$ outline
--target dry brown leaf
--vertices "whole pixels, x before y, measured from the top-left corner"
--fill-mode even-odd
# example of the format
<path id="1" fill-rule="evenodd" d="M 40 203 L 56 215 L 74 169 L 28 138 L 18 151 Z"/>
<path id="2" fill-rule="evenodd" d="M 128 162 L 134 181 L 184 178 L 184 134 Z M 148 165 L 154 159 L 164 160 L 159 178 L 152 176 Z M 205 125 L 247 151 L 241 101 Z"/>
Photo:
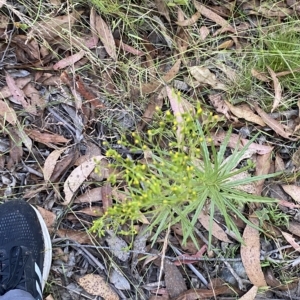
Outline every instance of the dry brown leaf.
<path id="1" fill-rule="evenodd" d="M 145 111 L 144 112 L 140 122 L 138 125 L 138 131 L 142 130 L 152 119 L 155 113 L 155 110 L 157 106 L 160 110 L 162 108 L 164 96 L 166 96 L 164 94 L 166 93 L 165 89 L 161 89 L 160 93 L 158 95 L 154 94 L 151 95 L 149 100 L 148 101 L 148 105 Z"/>
<path id="2" fill-rule="evenodd" d="M 90 14 L 90 22 L 91 34 L 95 44 L 96 45 L 98 44 L 99 38 L 97 34 L 96 25 L 96 11 L 94 7 L 91 7 Z"/>
<path id="3" fill-rule="evenodd" d="M 257 286 L 253 286 L 248 292 L 238 299 L 241 300 L 254 300 L 257 294 L 258 288 Z"/>
<path id="4" fill-rule="evenodd" d="M 26 77 L 18 78 L 14 80 L 15 85 L 20 89 L 23 89 L 32 79 L 31 75 Z M 0 98 L 4 99 L 9 97 L 12 96 L 12 92 L 10 90 L 8 86 L 6 86 L 0 89 Z M 9 100 L 17 104 L 21 104 L 16 100 L 12 101 L 13 100 Z"/>
<path id="5" fill-rule="evenodd" d="M 52 212 L 45 209 L 39 206 L 37 206 L 38 211 L 39 211 L 43 218 L 50 233 L 53 232 L 55 223 L 56 221 L 56 215 Z"/>
<path id="6" fill-rule="evenodd" d="M 117 55 L 115 42 L 111 31 L 105 21 L 98 15 L 97 14 L 95 18 L 96 22 L 96 30 L 98 33 L 100 39 L 103 44 L 105 49 L 107 53 L 112 59 L 116 61 L 117 59 Z"/>
<path id="7" fill-rule="evenodd" d="M 186 285 L 183 277 L 177 266 L 176 266 L 171 262 L 169 260 L 165 260 L 164 266 L 165 278 L 166 290 L 167 288 L 168 293 L 171 298 L 176 297 L 183 292 L 187 290 L 187 286 Z"/>
<path id="8" fill-rule="evenodd" d="M 55 64 L 53 66 L 53 70 L 60 70 L 65 68 L 71 65 L 71 66 L 75 64 L 78 61 L 84 57 L 86 51 L 82 50 L 77 53 L 70 56 L 62 59 Z"/>
<path id="9" fill-rule="evenodd" d="M 277 7 L 275 3 L 271 6 L 269 7 L 261 5 L 262 6 L 253 7 L 251 11 L 248 11 L 248 14 L 262 15 L 262 16 L 270 18 L 276 17 L 280 17 L 282 18 L 287 17 L 293 15 L 293 10 L 291 9 L 278 6 Z"/>
<path id="10" fill-rule="evenodd" d="M 264 121 L 262 120 L 260 116 L 257 115 L 253 112 L 248 104 L 242 104 L 234 106 L 229 102 L 225 100 L 225 102 L 227 106 L 233 114 L 239 118 L 242 118 L 246 120 L 257 124 L 261 126 L 265 126 L 266 125 Z"/>
<path id="11" fill-rule="evenodd" d="M 85 232 L 69 229 L 60 229 L 55 232 L 62 238 L 64 238 L 69 239 L 75 241 L 80 244 L 93 244 L 89 235 L 87 232 Z"/>
<path id="12" fill-rule="evenodd" d="M 176 44 L 177 46 L 177 50 L 180 56 L 180 57 L 184 57 L 185 54 L 188 48 L 189 44 L 189 37 L 185 29 L 183 28 L 178 28 L 177 33 L 175 39 Z"/>
<path id="13" fill-rule="evenodd" d="M 297 168 L 295 169 L 300 168 L 300 148 L 299 148 L 293 153 L 292 157 L 292 161 L 294 165 Z"/>
<path id="14" fill-rule="evenodd" d="M 188 19 L 181 21 L 176 22 L 176 24 L 183 27 L 188 26 L 190 26 L 196 23 L 199 19 L 201 15 L 202 14 L 198 11 Z"/>
<path id="15" fill-rule="evenodd" d="M 250 194 L 256 194 L 257 189 L 255 183 L 253 182 L 249 182 L 251 183 L 240 185 L 235 187 L 235 189 L 243 191 Z M 228 178 L 228 182 L 241 180 L 251 177 L 248 171 L 244 171 L 244 172 L 239 173 Z M 232 171 L 237 171 L 237 169 L 235 169 Z M 252 151 L 256 151 L 254 150 L 252 149 Z"/>
<path id="16" fill-rule="evenodd" d="M 93 189 L 92 189 L 83 194 L 79 196 L 74 199 L 74 203 L 87 203 L 100 202 L 102 199 L 102 191 L 101 193 L 102 187 L 98 187 Z"/>
<path id="17" fill-rule="evenodd" d="M 267 286 L 267 284 L 264 278 L 264 275 L 261 268 L 260 257 L 260 241 L 259 234 L 258 230 L 247 224 L 243 234 L 244 244 L 245 245 L 241 245 L 241 256 L 244 267 L 247 275 L 252 284 L 258 287 Z M 249 219 L 254 225 L 259 226 L 259 221 L 255 218 L 251 218 Z"/>
<path id="18" fill-rule="evenodd" d="M 54 300 L 53 296 L 50 294 L 44 299 L 47 300 Z M 52 1 L 53 1 L 54 0 L 52 0 Z"/>
<path id="19" fill-rule="evenodd" d="M 287 241 L 296 251 L 300 252 L 300 245 L 297 243 L 292 235 L 286 232 L 282 231 L 281 232 L 282 234 Z"/>
<path id="20" fill-rule="evenodd" d="M 280 205 L 291 209 L 300 208 L 300 205 L 299 204 L 295 204 L 285 200 L 276 199 L 279 201 L 277 203 Z"/>
<path id="21" fill-rule="evenodd" d="M 209 34 L 210 33 L 209 29 L 205 26 L 202 26 L 199 30 L 200 37 L 203 42 Z"/>
<path id="22" fill-rule="evenodd" d="M 240 136 L 236 134 L 231 134 L 228 144 L 228 147 L 233 148 L 239 147 L 241 150 L 249 141 L 250 140 L 240 138 Z M 271 152 L 273 149 L 273 147 L 258 144 L 254 143 L 249 144 L 249 149 L 255 149 L 257 154 L 262 155 Z M 226 136 L 226 133 L 222 132 L 223 133 L 217 133 L 212 136 L 215 145 L 220 146 L 224 140 Z"/>
<path id="23" fill-rule="evenodd" d="M 52 175 L 56 165 L 57 161 L 61 154 L 66 149 L 59 149 L 61 150 L 56 150 L 52 151 L 46 159 L 44 164 L 43 171 L 44 179 L 45 181 L 49 181 Z"/>
<path id="24" fill-rule="evenodd" d="M 196 263 L 200 262 L 199 261 L 199 258 L 202 258 L 204 253 L 207 251 L 207 245 L 203 245 L 199 251 L 198 250 L 193 253 L 196 253 L 192 255 L 186 254 L 182 254 L 184 255 L 177 256 L 177 260 L 173 262 L 175 264 L 173 265 L 179 266 L 183 264 Z M 194 248 L 196 249 L 195 245 L 194 243 Z M 189 241 L 193 243 L 191 240 Z M 187 249 L 189 250 L 191 249 Z M 190 252 L 192 251 L 188 251 Z"/>
<path id="25" fill-rule="evenodd" d="M 213 94 L 209 95 L 209 99 L 214 107 L 215 107 L 216 111 L 223 114 L 227 119 L 231 119 L 231 117 L 229 113 L 229 108 L 226 103 L 223 99 L 221 94 L 217 93 L 219 94 Z"/>
<path id="26" fill-rule="evenodd" d="M 217 46 L 217 50 L 228 49 L 232 47 L 234 43 L 233 40 L 227 40 L 225 41 L 219 45 Z"/>
<path id="27" fill-rule="evenodd" d="M 259 71 L 255 69 L 251 69 L 251 72 L 252 76 L 261 81 L 266 82 L 270 82 L 270 79 L 264 74 L 266 73 L 260 72 Z"/>
<path id="28" fill-rule="evenodd" d="M 287 128 L 286 127 L 286 132 L 285 130 L 281 123 L 275 120 L 261 109 L 257 104 L 254 104 L 255 109 L 265 123 L 279 135 L 283 137 L 293 141 L 297 141 L 299 139 L 291 137 L 293 133 L 292 133 L 291 129 Z"/>
<path id="29" fill-rule="evenodd" d="M 128 245 L 127 244 L 124 240 L 117 236 L 116 235 L 113 231 L 109 230 L 105 231 L 110 235 L 106 237 L 105 240 L 109 246 L 112 253 L 114 255 L 119 259 L 124 262 L 128 260 L 130 256 L 130 252 L 127 250 L 125 249 L 128 249 Z"/>
<path id="30" fill-rule="evenodd" d="M 124 51 L 132 54 L 137 56 L 141 56 L 146 55 L 146 53 L 140 50 L 136 49 L 133 47 L 124 43 L 122 40 L 115 39 L 115 42 L 116 46 L 120 48 Z"/>
<path id="31" fill-rule="evenodd" d="M 216 75 L 211 72 L 210 71 L 208 68 L 199 66 L 193 66 L 189 68 L 191 74 L 198 82 L 202 84 L 206 84 L 210 85 L 213 89 L 225 90 L 227 89 L 225 85 L 217 80 Z"/>
<path id="32" fill-rule="evenodd" d="M 110 272 L 109 276 L 110 282 L 114 285 L 116 289 L 121 290 L 130 290 L 131 288 L 129 281 L 128 281 L 125 276 L 127 276 L 119 271 L 120 270 L 113 269 L 112 272 Z"/>
<path id="33" fill-rule="evenodd" d="M 70 150 L 67 155 L 65 155 L 56 163 L 55 168 L 50 179 L 51 182 L 57 182 L 62 174 L 67 170 L 67 168 L 71 167 L 76 159 L 79 155 L 78 150 L 76 146 L 73 146 Z"/>
<path id="34" fill-rule="evenodd" d="M 297 72 L 300 72 L 300 68 L 297 68 L 293 70 L 284 71 L 275 73 L 275 74 L 277 78 L 280 77 L 285 76 L 291 74 L 293 74 Z"/>
<path id="35" fill-rule="evenodd" d="M 33 83 L 28 83 L 23 89 L 23 90 L 25 94 L 30 100 L 30 102 L 33 107 L 37 107 L 41 109 L 44 109 L 46 105 L 46 104 L 45 100 L 41 97 L 39 91 L 34 87 Z"/>
<path id="36" fill-rule="evenodd" d="M 177 122 L 178 122 L 177 134 L 177 138 L 179 142 L 182 140 L 182 132 L 181 134 L 182 129 L 181 124 L 183 120 L 182 115 L 182 114 L 191 110 L 192 109 L 192 105 L 185 99 L 184 98 L 177 95 L 174 90 L 173 90 L 168 86 L 166 86 L 166 91 L 174 114 Z"/>
<path id="37" fill-rule="evenodd" d="M 168 295 L 156 296 L 158 295 L 154 295 L 150 297 L 149 300 L 169 300 L 169 296 Z"/>
<path id="38" fill-rule="evenodd" d="M 22 89 L 19 88 L 14 79 L 10 74 L 6 72 L 6 82 L 9 89 L 11 93 L 15 100 L 19 104 L 29 113 L 36 115 L 36 110 L 34 106 L 30 105 L 31 104 L 27 102 L 25 98 L 25 94 Z"/>
<path id="39" fill-rule="evenodd" d="M 268 66 L 267 66 L 269 73 L 270 74 L 273 81 L 274 87 L 274 100 L 271 112 L 272 112 L 277 108 L 280 103 L 282 96 L 282 92 L 281 85 L 274 71 Z"/>
<path id="40" fill-rule="evenodd" d="M 213 297 L 215 298 L 218 295 L 224 294 L 228 293 L 228 287 L 226 286 L 220 286 L 222 287 L 215 288 L 211 290 L 203 289 L 196 289 L 194 288 L 186 291 L 179 295 L 179 296 L 172 299 L 170 300 L 190 300 L 207 299 Z"/>
<path id="41" fill-rule="evenodd" d="M 9 169 L 10 170 L 12 166 L 14 166 L 18 164 L 22 158 L 23 154 L 22 143 L 21 139 L 18 134 L 17 129 L 12 128 L 8 128 L 6 129 L 9 134 L 10 146 L 10 151 L 9 149 L 10 154 L 10 158 L 7 164 L 7 169 Z"/>
<path id="42" fill-rule="evenodd" d="M 38 142 L 48 145 L 52 143 L 55 144 L 65 144 L 71 141 L 62 136 L 57 134 L 47 133 L 43 132 L 43 133 L 36 129 L 27 129 L 25 128 L 24 130 L 26 134 L 28 134 L 29 137 Z"/>
<path id="43" fill-rule="evenodd" d="M 204 214 L 202 211 L 198 217 L 198 219 L 202 226 L 207 230 L 215 237 L 219 240 L 224 242 L 231 243 L 233 242 L 228 238 L 228 237 L 224 230 L 223 230 L 221 226 L 219 226 L 213 219 L 212 226 L 211 228 L 210 225 L 210 217 L 208 214 Z"/>
<path id="44" fill-rule="evenodd" d="M 284 171 L 285 169 L 285 165 L 284 161 L 281 156 L 277 153 L 275 155 L 275 172 L 277 172 Z"/>
<path id="45" fill-rule="evenodd" d="M 12 109 L 14 108 L 9 107 L 9 105 L 5 102 L 7 101 L 0 100 L 0 114 L 3 118 L 6 121 L 13 125 L 15 125 L 17 121 L 17 117 L 16 112 Z"/>
<path id="46" fill-rule="evenodd" d="M 281 185 L 284 191 L 293 198 L 296 202 L 300 203 L 300 187 L 296 185 Z"/>
<path id="47" fill-rule="evenodd" d="M 295 235 L 299 237 L 300 237 L 300 223 L 295 221 L 289 221 L 289 223 L 287 227 L 290 232 Z"/>
<path id="48" fill-rule="evenodd" d="M 164 0 L 155 0 L 155 4 L 157 8 L 158 13 L 162 15 L 167 19 L 170 24 L 171 22 L 169 13 L 169 9 Z"/>
<path id="49" fill-rule="evenodd" d="M 28 34 L 28 39 L 29 39 L 33 38 L 36 34 L 39 38 L 43 38 L 49 41 L 50 41 L 59 36 L 63 35 L 63 31 L 64 29 L 68 29 L 74 25 L 75 21 L 77 21 L 82 13 L 82 11 L 75 11 L 72 13 L 68 13 L 67 15 L 63 15 L 55 17 L 49 18 L 46 20 L 33 23 L 35 24 L 31 27 L 31 31 Z"/>
<path id="50" fill-rule="evenodd" d="M 255 176 L 268 175 L 271 167 L 272 153 L 273 152 L 269 152 L 269 153 L 264 154 L 257 157 L 256 161 L 256 165 Z M 257 195 L 261 195 L 263 188 L 265 180 L 266 179 L 262 179 L 255 182 L 256 188 L 256 193 Z"/>
<path id="51" fill-rule="evenodd" d="M 106 157 L 103 156 L 96 156 L 84 162 L 73 170 L 66 180 L 64 184 L 64 186 L 65 200 L 60 204 L 64 205 L 68 205 L 71 201 L 76 191 L 87 178 L 94 169 L 98 163 L 98 161 L 100 161 Z"/>
<path id="52" fill-rule="evenodd" d="M 24 128 L 22 128 L 18 126 L 18 130 L 17 133 L 21 139 L 23 144 L 24 144 L 29 151 L 31 151 L 32 147 L 32 141 L 24 131 Z"/>
<path id="53" fill-rule="evenodd" d="M 104 212 L 103 208 L 99 207 L 87 207 L 85 208 L 84 208 L 80 210 L 76 211 L 76 215 L 77 213 L 81 213 L 96 217 L 100 217 L 103 216 Z"/>
<path id="54" fill-rule="evenodd" d="M 96 296 L 100 296 L 105 300 L 119 300 L 118 296 L 109 285 L 100 275 L 96 274 L 88 274 L 78 279 L 78 284 L 87 292 L 92 295 Z"/>
<path id="55" fill-rule="evenodd" d="M 102 186 L 101 193 L 103 208 L 103 209 L 105 213 L 108 209 L 108 208 L 112 206 L 112 188 L 110 183 L 108 182 Z"/>
<path id="56" fill-rule="evenodd" d="M 180 68 L 181 63 L 181 59 L 178 59 L 172 68 L 163 76 L 162 77 L 162 82 L 158 81 L 156 81 L 148 83 L 142 85 L 141 92 L 143 94 L 148 94 L 153 92 L 159 88 L 163 83 L 167 83 L 174 79 L 178 72 Z"/>
<path id="57" fill-rule="evenodd" d="M 221 26 L 223 30 L 232 32 L 233 33 L 235 33 L 235 29 L 223 18 L 214 12 L 197 1 L 193 1 L 194 5 L 198 12 L 199 12 L 204 16 L 215 22 L 217 24 Z"/>

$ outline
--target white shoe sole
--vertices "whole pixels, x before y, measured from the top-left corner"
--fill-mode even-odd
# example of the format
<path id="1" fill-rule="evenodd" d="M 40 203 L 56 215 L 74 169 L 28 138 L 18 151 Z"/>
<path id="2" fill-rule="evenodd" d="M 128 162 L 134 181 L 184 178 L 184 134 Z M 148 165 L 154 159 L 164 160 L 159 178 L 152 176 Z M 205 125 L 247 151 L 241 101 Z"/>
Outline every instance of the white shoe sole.
<path id="1" fill-rule="evenodd" d="M 42 277 L 42 290 L 43 290 L 47 281 L 51 266 L 52 262 L 52 244 L 48 229 L 44 220 L 42 216 L 38 210 L 33 206 L 31 205 L 35 211 L 38 217 L 39 221 L 41 225 L 43 236 L 45 253 L 44 254 L 44 261 Z"/>

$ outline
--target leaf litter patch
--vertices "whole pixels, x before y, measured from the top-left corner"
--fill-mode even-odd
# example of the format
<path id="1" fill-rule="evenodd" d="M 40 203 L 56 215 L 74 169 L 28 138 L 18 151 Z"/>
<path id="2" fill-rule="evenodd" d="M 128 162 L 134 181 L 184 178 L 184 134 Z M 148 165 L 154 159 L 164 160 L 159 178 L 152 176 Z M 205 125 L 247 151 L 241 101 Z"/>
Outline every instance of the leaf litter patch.
<path id="1" fill-rule="evenodd" d="M 277 2 L 231 1 L 148 1 L 92 1 L 90 6 L 79 1 L 71 7 L 60 1 L 47 1 L 40 6 L 30 2 L 0 0 L 0 65 L 1 69 L 0 92 L 0 164 L 1 168 L 0 191 L 2 199 L 23 198 L 39 207 L 53 238 L 54 252 L 50 285 L 44 292 L 48 299 L 93 299 L 96 295 L 106 299 L 209 299 L 218 296 L 253 300 L 258 294 L 265 299 L 277 297 L 284 299 L 298 299 L 299 260 L 297 256 L 299 249 L 298 149 L 299 131 L 298 83 L 300 66 L 297 57 L 300 8 L 296 1 Z M 184 180 L 183 165 L 191 176 L 186 184 L 197 178 L 199 182 L 183 195 L 177 189 L 175 177 L 167 180 L 161 175 L 170 169 L 175 176 L 180 146 L 183 154 L 177 173 Z M 203 194 L 208 195 L 200 208 L 189 211 L 195 189 L 204 186 Z M 205 181 L 218 167 L 220 173 L 227 169 L 226 184 Z M 185 124 L 194 120 L 204 132 L 204 136 L 195 135 Z M 147 203 L 146 191 L 163 188 L 153 203 Z M 225 192 L 229 210 L 224 210 L 223 201 L 218 202 Z M 168 219 L 162 208 L 173 210 L 173 219 Z M 143 176 L 143 169 L 150 170 L 149 183 Z M 116 215 L 120 217 L 117 226 L 110 228 Z M 99 220 L 105 220 L 105 226 L 95 226 Z M 233 164 L 232 155 L 241 155 Z M 187 165 L 183 157 L 193 158 Z M 113 149 L 115 157 L 107 155 Z M 218 192 L 212 185 L 222 187 Z"/>

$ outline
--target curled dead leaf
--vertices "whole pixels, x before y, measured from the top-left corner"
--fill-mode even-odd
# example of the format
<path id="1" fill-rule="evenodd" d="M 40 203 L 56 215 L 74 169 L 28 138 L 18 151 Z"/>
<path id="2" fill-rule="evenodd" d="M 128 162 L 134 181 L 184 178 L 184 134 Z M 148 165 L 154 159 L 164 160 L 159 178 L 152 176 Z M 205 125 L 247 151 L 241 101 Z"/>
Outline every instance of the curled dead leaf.
<path id="1" fill-rule="evenodd" d="M 249 291 L 240 298 L 238 299 L 241 300 L 254 300 L 256 296 L 258 289 L 258 287 L 257 286 L 253 286 Z"/>
<path id="2" fill-rule="evenodd" d="M 265 126 L 266 125 L 264 121 L 262 120 L 260 116 L 257 115 L 253 112 L 248 104 L 242 104 L 234 106 L 229 102 L 225 100 L 225 102 L 227 106 L 233 114 L 239 118 L 242 118 L 246 120 L 257 124 L 261 126 Z"/>
<path id="3" fill-rule="evenodd" d="M 97 30 L 100 39 L 103 44 L 105 49 L 107 53 L 112 59 L 116 61 L 117 59 L 117 55 L 115 42 L 111 31 L 105 21 L 98 15 L 96 15 L 95 18 L 96 28 L 96 32 Z"/>
<path id="4" fill-rule="evenodd" d="M 248 224 L 247 224 L 243 234 L 244 243 L 241 247 L 241 256 L 244 267 L 248 277 L 252 284 L 258 287 L 267 286 L 261 267 L 260 258 L 260 241 L 259 234 L 258 230 Z M 256 226 L 260 225 L 256 218 L 250 218 L 250 221 Z"/>
<path id="5" fill-rule="evenodd" d="M 199 83 L 206 84 L 207 84 L 213 87 L 212 88 L 220 90 L 225 90 L 227 89 L 225 85 L 217 80 L 216 75 L 211 72 L 208 68 L 199 66 L 193 66 L 189 68 L 191 74 Z"/>
<path id="6" fill-rule="evenodd" d="M 98 161 L 100 161 L 106 157 L 103 156 L 96 156 L 84 162 L 73 170 L 66 180 L 64 184 L 65 201 L 60 204 L 64 205 L 68 205 L 71 201 L 76 191 L 87 178 L 94 169 L 98 163 Z"/>
<path id="7" fill-rule="evenodd" d="M 289 195 L 297 202 L 300 203 L 300 187 L 296 185 L 282 185 L 283 190 Z"/>
<path id="8" fill-rule="evenodd" d="M 211 229 L 210 227 L 210 217 L 208 214 L 204 214 L 202 211 L 198 217 L 198 219 L 202 226 L 210 232 L 211 232 L 211 234 L 219 240 L 224 241 L 222 242 L 232 243 L 232 242 L 228 237 L 224 230 L 223 230 L 221 226 L 220 226 L 213 220 Z"/>

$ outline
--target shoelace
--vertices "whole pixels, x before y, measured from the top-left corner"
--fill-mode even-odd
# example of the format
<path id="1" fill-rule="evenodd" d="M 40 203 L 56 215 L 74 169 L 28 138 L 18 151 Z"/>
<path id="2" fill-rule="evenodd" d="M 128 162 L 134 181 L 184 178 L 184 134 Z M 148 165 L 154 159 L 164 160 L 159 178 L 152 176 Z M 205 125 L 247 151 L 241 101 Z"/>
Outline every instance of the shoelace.
<path id="1" fill-rule="evenodd" d="M 24 283 L 24 270 L 28 256 L 19 245 L 14 247 L 12 247 L 8 255 L 0 256 L 0 295 L 2 295 L 8 291 L 17 287 Z"/>

